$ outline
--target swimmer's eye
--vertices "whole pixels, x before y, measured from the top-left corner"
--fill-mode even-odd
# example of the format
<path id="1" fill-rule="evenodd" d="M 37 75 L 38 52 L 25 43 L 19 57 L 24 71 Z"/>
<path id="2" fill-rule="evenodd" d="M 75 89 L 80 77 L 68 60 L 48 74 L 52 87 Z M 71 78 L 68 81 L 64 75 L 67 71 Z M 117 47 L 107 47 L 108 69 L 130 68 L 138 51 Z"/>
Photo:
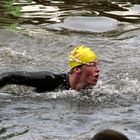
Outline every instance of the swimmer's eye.
<path id="1" fill-rule="evenodd" d="M 93 67 L 96 67 L 97 66 L 99 62 L 93 62 L 95 61 L 91 62 L 85 63 L 85 65 Z"/>

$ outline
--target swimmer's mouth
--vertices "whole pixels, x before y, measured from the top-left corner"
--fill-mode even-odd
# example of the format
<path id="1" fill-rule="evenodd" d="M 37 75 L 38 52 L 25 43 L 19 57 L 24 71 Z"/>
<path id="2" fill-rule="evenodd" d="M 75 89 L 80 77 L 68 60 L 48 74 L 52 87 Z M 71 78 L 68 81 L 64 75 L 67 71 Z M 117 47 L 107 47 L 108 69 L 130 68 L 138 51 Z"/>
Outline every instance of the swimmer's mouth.
<path id="1" fill-rule="evenodd" d="M 97 80 L 99 77 L 98 73 L 95 77 Z"/>

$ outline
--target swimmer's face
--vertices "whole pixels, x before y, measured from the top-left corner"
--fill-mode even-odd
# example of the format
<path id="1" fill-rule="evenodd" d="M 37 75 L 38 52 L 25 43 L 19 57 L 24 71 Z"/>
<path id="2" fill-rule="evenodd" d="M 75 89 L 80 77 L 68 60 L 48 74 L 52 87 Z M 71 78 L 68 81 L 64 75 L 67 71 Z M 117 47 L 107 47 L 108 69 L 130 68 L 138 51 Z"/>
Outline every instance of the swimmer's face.
<path id="1" fill-rule="evenodd" d="M 88 87 L 87 86 L 96 85 L 99 78 L 99 74 L 100 70 L 98 66 L 98 61 L 93 61 L 91 62 L 90 62 L 81 66 L 80 69 L 81 73 L 80 71 L 80 81 L 84 83 L 83 85 L 85 86 L 84 88 Z"/>

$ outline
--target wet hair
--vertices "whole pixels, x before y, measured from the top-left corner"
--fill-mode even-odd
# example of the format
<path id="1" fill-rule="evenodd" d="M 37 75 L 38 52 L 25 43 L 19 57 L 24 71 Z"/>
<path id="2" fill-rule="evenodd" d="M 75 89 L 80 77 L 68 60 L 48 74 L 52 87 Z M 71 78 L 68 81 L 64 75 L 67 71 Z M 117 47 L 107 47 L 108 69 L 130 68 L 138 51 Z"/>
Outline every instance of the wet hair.
<path id="1" fill-rule="evenodd" d="M 114 130 L 108 129 L 104 130 L 103 130 L 95 134 L 95 136 L 90 140 L 130 140 L 126 137 L 128 136 L 126 136 L 120 132 Z"/>

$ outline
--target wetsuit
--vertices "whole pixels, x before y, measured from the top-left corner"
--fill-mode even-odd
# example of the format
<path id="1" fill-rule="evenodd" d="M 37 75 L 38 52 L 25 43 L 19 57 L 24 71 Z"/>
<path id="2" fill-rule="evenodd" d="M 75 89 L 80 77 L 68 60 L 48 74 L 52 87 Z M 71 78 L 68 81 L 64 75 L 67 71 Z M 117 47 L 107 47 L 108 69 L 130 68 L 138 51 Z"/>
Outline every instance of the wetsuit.
<path id="1" fill-rule="evenodd" d="M 70 87 L 68 79 L 68 73 L 55 74 L 55 73 L 50 72 L 46 71 L 36 72 L 18 71 L 14 71 L 16 72 L 9 72 L 1 73 L 0 76 L 0 88 L 4 86 L 9 84 L 13 84 L 29 86 L 34 87 L 36 92 L 54 91 L 54 90 L 58 89 L 62 90 L 69 89 Z"/>

